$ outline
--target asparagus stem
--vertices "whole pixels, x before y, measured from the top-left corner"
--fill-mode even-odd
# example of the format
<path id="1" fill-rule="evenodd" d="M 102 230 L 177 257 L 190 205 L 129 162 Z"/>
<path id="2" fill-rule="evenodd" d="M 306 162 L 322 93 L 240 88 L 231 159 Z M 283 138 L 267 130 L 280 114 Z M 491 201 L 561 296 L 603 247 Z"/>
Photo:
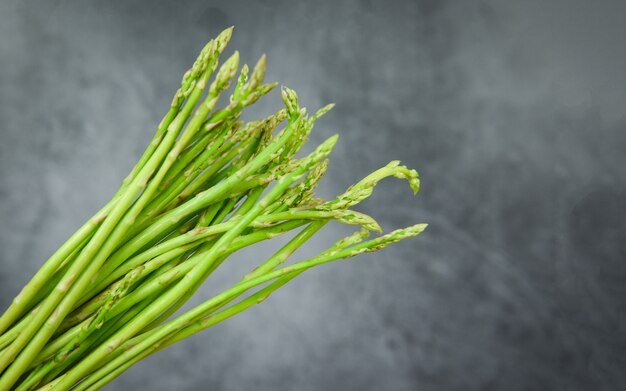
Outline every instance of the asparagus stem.
<path id="1" fill-rule="evenodd" d="M 383 231 L 373 218 L 350 208 L 370 196 L 379 181 L 390 176 L 407 180 L 416 193 L 420 184 L 417 172 L 394 161 L 366 177 L 329 202 L 316 198 L 314 190 L 326 170 L 328 156 L 338 139 L 334 135 L 304 158 L 296 158 L 316 121 L 333 107 L 329 104 L 310 115 L 299 105 L 296 93 L 286 87 L 280 91 L 285 108 L 264 119 L 245 123 L 240 120 L 243 110 L 273 89 L 277 83 L 263 83 L 267 61 L 263 54 L 252 71 L 243 64 L 228 103 L 216 110 L 218 100 L 230 87 L 240 62 L 237 51 L 218 68 L 218 60 L 232 34 L 232 27 L 207 44 L 184 77 L 150 144 L 111 200 L 50 257 L 0 318 L 0 389 L 39 390 L 97 390 L 138 361 L 178 341 L 214 325 L 258 303 L 309 268 L 343 258 L 377 250 L 405 238 L 418 235 L 427 225 L 408 227 L 364 242 L 370 231 Z M 221 264 L 239 249 L 299 229 L 287 244 L 234 285 L 181 315 L 179 310 Z M 360 226 L 360 231 L 342 239 L 313 258 L 281 267 L 292 255 L 330 220 Z M 276 127 L 286 120 L 284 127 L 273 136 Z"/>
<path id="2" fill-rule="evenodd" d="M 304 164 L 293 173 L 281 178 L 262 200 L 257 204 L 230 229 L 221 236 L 213 247 L 207 253 L 203 263 L 190 271 L 172 288 L 157 298 L 151 307 L 147 308 L 89 356 L 66 374 L 68 374 L 55 388 L 69 387 L 89 372 L 97 361 L 101 360 L 110 351 L 114 350 L 134 334 L 142 329 L 165 309 L 171 305 L 191 287 L 195 287 L 199 280 L 206 279 L 206 273 L 217 259 L 221 251 L 225 251 L 227 247 L 262 211 L 265 207 L 275 199 L 313 165 L 328 155 L 336 143 L 337 137 L 333 136 L 323 143 L 314 151 L 308 164 Z"/>
<path id="3" fill-rule="evenodd" d="M 118 223 L 139 192 L 143 190 L 147 181 L 164 157 L 202 93 L 206 81 L 212 72 L 212 65 L 216 60 L 217 52 L 209 60 L 200 82 L 196 84 L 185 105 L 168 127 L 164 138 L 150 158 L 127 187 L 91 240 L 86 246 L 55 289 L 44 302 L 34 318 L 13 342 L 0 360 L 0 371 L 10 366 L 0 379 L 0 388 L 4 387 L 9 388 L 16 381 L 53 333 L 62 319 L 70 310 L 75 300 L 79 297 L 82 290 L 89 284 L 91 277 L 114 249 L 117 237 L 123 234 L 125 226 Z M 116 227 L 119 227 L 113 235 L 113 239 L 106 240 Z M 230 39 L 230 34 L 222 38 Z"/>
<path id="4" fill-rule="evenodd" d="M 276 281 L 254 294 L 233 306 L 197 323 L 196 327 L 189 327 L 167 339 L 162 343 L 153 344 L 150 348 L 143 351 L 138 355 L 118 366 L 112 371 L 98 371 L 89 377 L 75 388 L 76 391 L 94 391 L 99 389 L 116 378 L 137 362 L 156 352 L 161 350 L 180 340 L 223 321 L 249 308 L 254 305 L 262 303 L 265 300 L 275 291 L 293 279 L 295 275 L 286 276 Z"/>
<path id="5" fill-rule="evenodd" d="M 14 299 L 11 305 L 0 318 L 0 333 L 2 333 L 14 323 L 27 309 L 31 305 L 31 301 L 37 294 L 60 266 L 65 259 L 88 237 L 93 233 L 100 223 L 103 217 L 107 214 L 111 207 L 111 203 L 106 205 L 93 217 L 84 225 L 66 242 L 55 252 L 37 272 L 29 282 Z M 0 363 L 0 371 L 5 368 L 8 362 Z M 5 351 L 3 357 L 7 356 Z"/>
<path id="6" fill-rule="evenodd" d="M 50 276 L 71 253 L 87 238 L 91 235 L 110 211 L 116 201 L 126 188 L 137 176 L 160 143 L 163 134 L 177 114 L 184 99 L 189 94 L 179 89 L 176 94 L 169 111 L 160 123 L 153 139 L 144 153 L 123 182 L 121 187 L 111 201 L 100 210 L 54 253 L 46 263 L 42 266 L 31 280 L 15 298 L 12 304 L 0 318 L 0 333 L 4 332 L 25 310 L 30 301 L 40 290 L 43 284 L 47 282 Z M 193 67 L 186 73 L 182 83 L 184 88 L 195 83 L 199 73 L 206 64 L 202 59 L 208 52 L 214 41 L 208 43 Z M 224 31 L 221 35 L 222 40 L 227 42 L 232 34 L 232 28 Z"/>
<path id="7" fill-rule="evenodd" d="M 258 155 L 244 166 L 237 171 L 234 175 L 214 186 L 200 193 L 194 198 L 157 218 L 154 223 L 147 228 L 124 245 L 120 251 L 122 259 L 132 255 L 139 250 L 146 244 L 168 229 L 171 224 L 176 223 L 193 213 L 201 209 L 226 196 L 231 188 L 235 186 L 241 179 L 247 177 L 250 173 L 254 172 L 265 165 L 282 146 L 288 141 L 289 137 L 293 130 L 298 118 L 294 117 L 289 123 L 282 136 L 274 141 Z"/>
<path id="8" fill-rule="evenodd" d="M 318 256 L 259 276 L 242 282 L 207 301 L 159 328 L 152 330 L 151 334 L 137 343 L 95 372 L 81 384 L 82 388 L 90 385 L 91 377 L 98 378 L 107 374 L 124 365 L 150 349 L 157 349 L 160 345 L 160 341 L 165 341 L 175 333 L 181 333 L 181 339 L 214 324 L 210 316 L 199 322 L 196 320 L 210 314 L 211 310 L 218 304 L 249 289 L 275 279 L 292 278 L 298 274 L 312 267 L 339 259 L 351 257 L 367 252 L 375 251 L 405 238 L 419 235 L 427 227 L 424 223 L 403 229 L 397 230 L 372 240 L 334 251 L 325 252 Z M 66 376 L 57 386 L 67 380 Z"/>
<path id="9" fill-rule="evenodd" d="M 89 388 L 83 388 L 91 385 L 94 381 L 98 380 L 99 374 L 106 371 L 99 371 L 89 377 L 85 382 L 80 384 L 78 389 L 97 389 L 102 384 L 108 383 L 135 363 L 151 354 L 168 346 L 196 332 L 201 330 L 197 327 L 207 328 L 224 320 L 244 310 L 252 305 L 257 304 L 264 300 L 269 294 L 297 275 L 295 273 L 291 276 L 286 276 L 246 299 L 234 306 L 210 317 L 210 322 L 207 318 L 197 322 L 192 326 L 187 327 L 166 340 L 163 344 L 156 344 L 150 349 L 146 350 L 139 355 L 123 364 L 113 371 L 102 376 L 99 381 Z M 282 262 L 320 229 L 322 228 L 325 222 L 319 221 L 311 224 L 301 232 L 280 250 L 270 258 L 265 264 L 276 265 Z M 142 335 L 128 342 L 119 350 L 126 350 L 133 346 L 140 340 L 147 336 Z M 212 307 L 211 311 L 215 311 L 236 297 L 226 300 Z M 262 274 L 262 270 L 256 269 L 249 276 Z"/>

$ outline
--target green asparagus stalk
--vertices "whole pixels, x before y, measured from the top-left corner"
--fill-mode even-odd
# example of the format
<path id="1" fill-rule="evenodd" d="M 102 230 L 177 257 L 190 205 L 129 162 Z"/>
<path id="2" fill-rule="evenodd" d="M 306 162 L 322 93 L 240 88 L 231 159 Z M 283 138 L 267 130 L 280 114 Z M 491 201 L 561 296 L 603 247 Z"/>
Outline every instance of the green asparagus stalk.
<path id="1" fill-rule="evenodd" d="M 370 196 L 379 181 L 390 176 L 407 180 L 416 194 L 420 185 L 418 173 L 394 161 L 364 178 L 330 202 L 315 196 L 315 188 L 329 167 L 328 158 L 338 138 L 332 135 L 307 156 L 298 157 L 316 122 L 334 106 L 329 104 L 309 115 L 293 90 L 283 86 L 280 93 L 285 108 L 262 120 L 241 121 L 243 111 L 273 89 L 277 83 L 263 83 L 268 59 L 263 55 L 251 71 L 246 64 L 239 69 L 239 52 L 235 52 L 219 67 L 219 57 L 233 34 L 230 27 L 203 48 L 190 70 L 186 72 L 168 110 L 139 161 L 124 180 L 113 198 L 48 259 L 0 318 L 0 390 L 96 390 L 110 382 L 141 359 L 223 321 L 259 303 L 306 270 L 322 264 L 381 249 L 400 240 L 420 234 L 427 225 L 420 224 L 363 241 L 370 233 L 383 231 L 372 217 L 351 209 Z M 180 315 L 179 310 L 194 295 L 211 274 L 237 250 L 298 230 L 297 234 L 277 252 L 229 288 Z M 361 227 L 313 258 L 285 265 L 295 252 L 330 221 Z M 218 108 L 218 101 L 232 89 L 231 95 L 223 107 Z"/>

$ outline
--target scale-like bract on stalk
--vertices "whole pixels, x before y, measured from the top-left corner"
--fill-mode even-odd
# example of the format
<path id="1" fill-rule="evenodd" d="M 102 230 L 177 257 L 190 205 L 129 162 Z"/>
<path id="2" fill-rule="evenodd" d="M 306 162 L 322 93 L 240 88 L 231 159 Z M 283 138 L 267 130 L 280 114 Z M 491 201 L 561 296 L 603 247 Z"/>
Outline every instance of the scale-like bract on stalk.
<path id="1" fill-rule="evenodd" d="M 351 209 L 372 194 L 377 182 L 389 176 L 407 180 L 415 194 L 419 189 L 418 173 L 394 161 L 365 177 L 330 202 L 319 198 L 313 192 L 329 167 L 329 156 L 339 137 L 329 137 L 306 157 L 296 157 L 308 139 L 316 121 L 334 106 L 327 105 L 310 115 L 300 105 L 296 92 L 284 86 L 281 92 L 284 108 L 263 119 L 247 122 L 240 120 L 242 111 L 272 90 L 277 83 L 263 83 L 267 61 L 263 55 L 251 71 L 244 64 L 238 72 L 240 59 L 237 51 L 220 65 L 219 59 L 232 35 L 231 27 L 205 46 L 191 68 L 186 72 L 167 112 L 148 147 L 112 199 L 51 256 L 18 295 L 0 319 L 0 390 L 98 390 L 138 361 L 182 339 L 214 325 L 266 299 L 271 293 L 311 267 L 383 248 L 392 243 L 422 233 L 425 223 L 391 232 L 366 241 L 371 232 L 383 232 L 373 217 Z M 238 250 L 290 232 L 298 232 L 287 243 L 227 289 L 184 313 L 178 311 L 216 268 Z M 313 257 L 285 265 L 294 252 L 330 221 L 357 226 L 358 230 Z M 232 92 L 223 108 L 217 105 L 230 88 Z"/>

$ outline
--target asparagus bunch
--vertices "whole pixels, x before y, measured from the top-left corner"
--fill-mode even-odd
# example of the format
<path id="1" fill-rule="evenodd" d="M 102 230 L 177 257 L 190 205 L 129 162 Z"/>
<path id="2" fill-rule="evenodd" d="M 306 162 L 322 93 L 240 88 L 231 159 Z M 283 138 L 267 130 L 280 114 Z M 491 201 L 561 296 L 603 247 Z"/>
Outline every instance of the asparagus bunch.
<path id="1" fill-rule="evenodd" d="M 147 149 L 112 199 L 50 257 L 0 318 L 0 390 L 97 390 L 121 374 L 136 362 L 180 340 L 216 324 L 260 302 L 301 273 L 314 266 L 376 250 L 403 239 L 420 234 L 427 225 L 420 224 L 366 240 L 370 232 L 382 232 L 376 220 L 351 208 L 371 195 L 378 181 L 391 176 L 407 180 L 415 193 L 419 190 L 418 174 L 395 161 L 365 177 L 332 201 L 319 200 L 313 192 L 328 167 L 328 157 L 338 138 L 331 136 L 306 157 L 296 157 L 317 120 L 333 107 L 329 105 L 310 115 L 299 104 L 295 91 L 281 88 L 285 108 L 266 118 L 244 123 L 240 118 L 242 110 L 273 89 L 277 83 L 264 83 L 266 60 L 263 55 L 251 71 L 244 64 L 236 77 L 240 59 L 237 51 L 218 68 L 218 60 L 231 36 L 232 27 L 207 44 L 185 76 Z M 237 250 L 297 230 L 295 237 L 234 285 L 185 313 L 173 316 L 218 266 Z M 360 227 L 354 234 L 342 239 L 317 256 L 283 266 L 292 254 L 330 220 Z M 234 88 L 226 106 L 217 108 L 218 101 L 233 83 Z"/>

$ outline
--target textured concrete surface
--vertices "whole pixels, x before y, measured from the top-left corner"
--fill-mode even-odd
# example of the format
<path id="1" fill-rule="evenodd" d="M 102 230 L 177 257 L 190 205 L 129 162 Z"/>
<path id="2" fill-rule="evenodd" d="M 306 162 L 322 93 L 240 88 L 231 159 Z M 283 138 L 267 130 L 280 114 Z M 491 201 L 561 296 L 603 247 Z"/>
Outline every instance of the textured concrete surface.
<path id="1" fill-rule="evenodd" d="M 11 298 L 51 252 L 111 196 L 148 141 L 183 73 L 205 41 L 230 24 L 237 28 L 229 50 L 238 49 L 249 63 L 265 52 L 269 55 L 269 78 L 298 89 L 303 103 L 312 109 L 333 100 L 338 107 L 317 126 L 313 143 L 337 131 L 341 137 L 322 191 L 327 197 L 394 158 L 420 170 L 424 189 L 415 200 L 406 186 L 395 181 L 385 182 L 361 210 L 374 214 L 387 229 L 423 221 L 432 224 L 423 236 L 371 256 L 310 271 L 261 306 L 148 359 L 110 385 L 109 390 L 556 390 L 620 390 L 626 383 L 626 109 L 626 3 L 619 1 L 299 1 L 27 1 L 7 0 L 0 5 L 0 308 L 6 308 Z M 211 280 L 202 297 L 225 285 L 252 264 L 247 259 L 270 251 L 265 248 L 242 255 Z M 312 242 L 308 252 L 319 249 L 341 231 L 335 226 Z M 265 114 L 280 104 L 275 93 L 250 116 Z"/>

